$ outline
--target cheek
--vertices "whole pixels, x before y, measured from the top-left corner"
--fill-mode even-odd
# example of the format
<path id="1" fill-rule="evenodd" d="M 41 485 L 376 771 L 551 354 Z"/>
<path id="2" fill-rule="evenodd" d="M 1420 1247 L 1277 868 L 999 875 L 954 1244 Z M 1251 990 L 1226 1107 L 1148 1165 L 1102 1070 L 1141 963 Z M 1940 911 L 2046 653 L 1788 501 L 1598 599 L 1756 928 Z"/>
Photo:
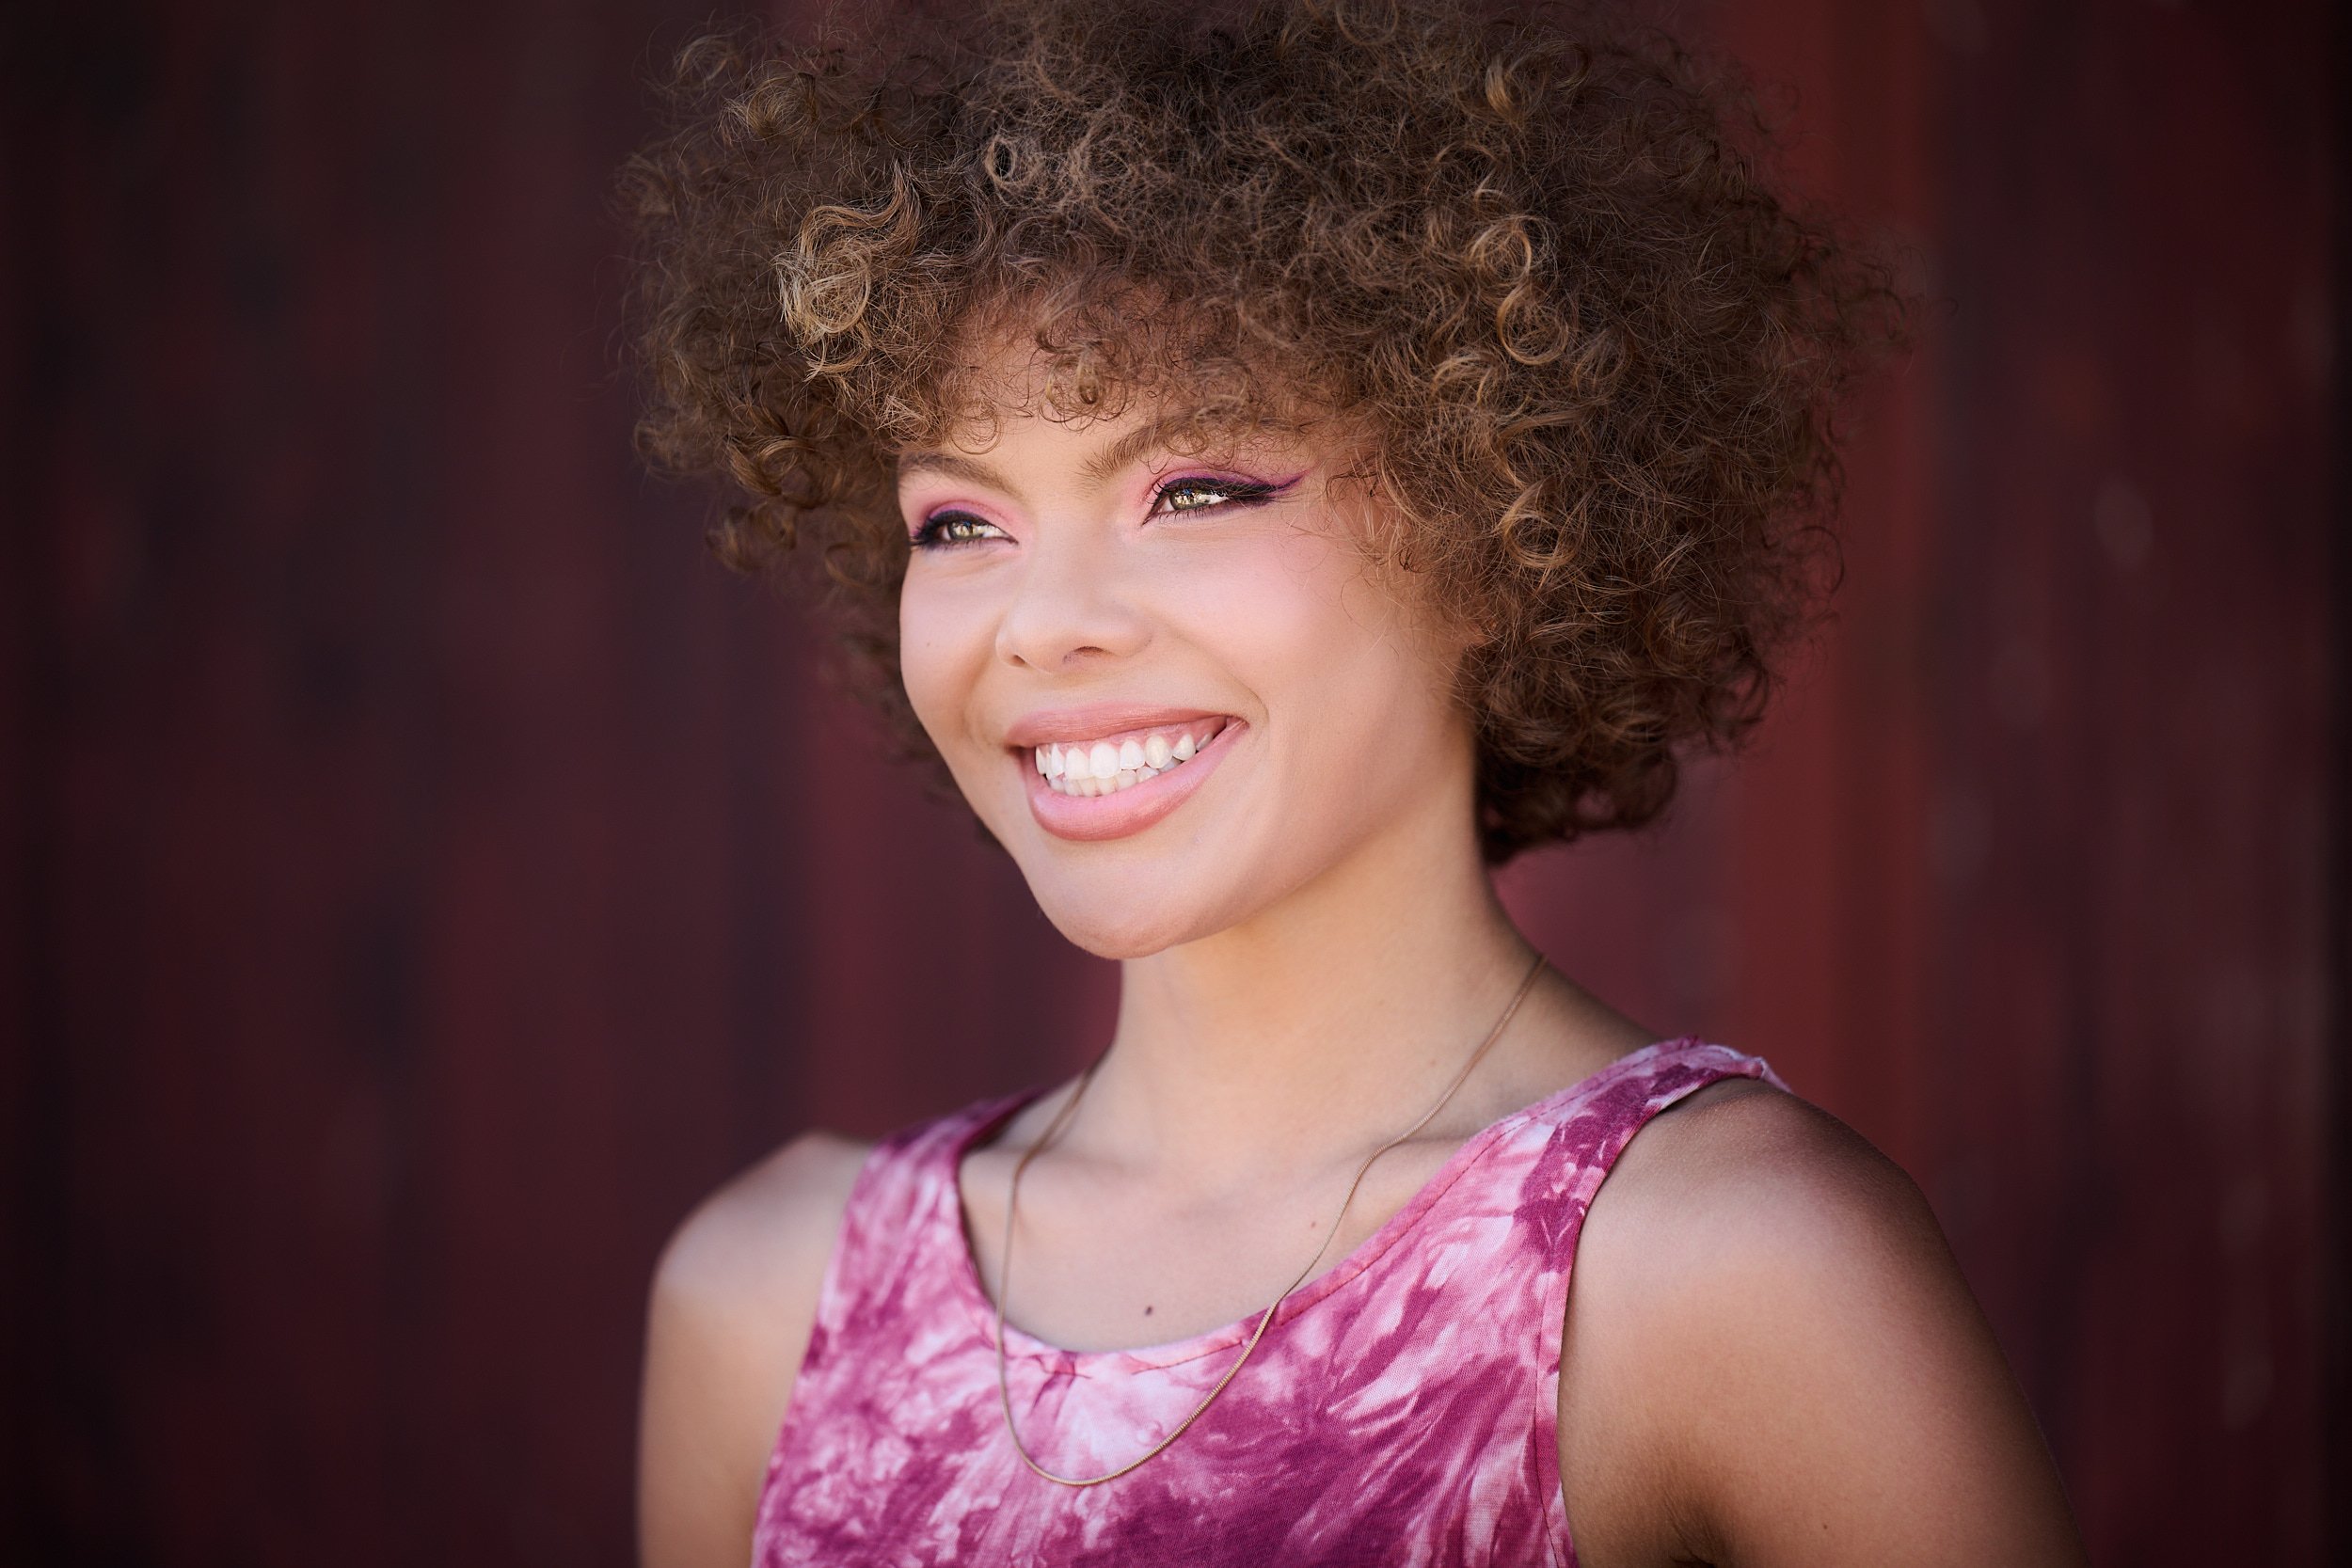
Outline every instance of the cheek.
<path id="1" fill-rule="evenodd" d="M 969 733 L 963 720 L 967 704 L 991 655 L 995 616 L 971 586 L 937 578 L 917 568 L 911 570 L 901 589 L 899 603 L 899 661 L 902 680 L 914 712 L 933 742 L 952 763 Z"/>
<path id="2" fill-rule="evenodd" d="M 1346 538 L 1295 534 L 1216 562 L 1216 573 L 1184 584 L 1184 631 L 1263 705 L 1268 757 L 1279 779 L 1282 837 L 1299 847 L 1395 815 L 1422 797 L 1452 794 L 1454 774 L 1467 765 L 1466 721 L 1454 700 L 1452 652 L 1407 595 L 1391 589 Z M 1294 812 L 1312 803 L 1311 824 L 1294 820 Z"/>
<path id="3" fill-rule="evenodd" d="M 1451 721 L 1451 670 L 1443 650 L 1410 606 L 1374 577 L 1352 542 L 1322 533 L 1289 532 L 1215 562 L 1214 578 L 1182 583 L 1174 598 L 1187 606 L 1187 633 L 1200 644 L 1218 651 L 1230 670 L 1256 692 L 1273 721 L 1271 738 L 1279 751 L 1297 761 L 1342 768 L 1341 777 L 1356 777 L 1366 751 L 1402 749 Z"/>

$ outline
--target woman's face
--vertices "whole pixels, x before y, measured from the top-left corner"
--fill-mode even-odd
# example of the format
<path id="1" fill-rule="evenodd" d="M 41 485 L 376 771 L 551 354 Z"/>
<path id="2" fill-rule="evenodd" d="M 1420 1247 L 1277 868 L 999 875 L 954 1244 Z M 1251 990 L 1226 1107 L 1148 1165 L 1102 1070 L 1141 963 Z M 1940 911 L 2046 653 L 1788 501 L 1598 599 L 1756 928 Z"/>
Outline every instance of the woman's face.
<path id="1" fill-rule="evenodd" d="M 1138 957 L 1232 927 L 1357 858 L 1432 840 L 1470 845 L 1473 749 L 1466 717 L 1450 696 L 1457 650 L 1401 586 L 1368 566 L 1358 543 L 1369 499 L 1329 484 L 1342 455 L 1292 436 L 1181 458 L 1159 442 L 1161 409 L 1138 404 L 1116 419 L 1064 422 L 1025 411 L 1026 364 L 1007 355 L 996 374 L 1009 395 L 991 432 L 901 458 L 900 512 L 914 545 L 901 599 L 902 669 L 914 708 L 981 820 L 1015 858 L 1045 913 L 1072 942 L 1106 958 Z"/>

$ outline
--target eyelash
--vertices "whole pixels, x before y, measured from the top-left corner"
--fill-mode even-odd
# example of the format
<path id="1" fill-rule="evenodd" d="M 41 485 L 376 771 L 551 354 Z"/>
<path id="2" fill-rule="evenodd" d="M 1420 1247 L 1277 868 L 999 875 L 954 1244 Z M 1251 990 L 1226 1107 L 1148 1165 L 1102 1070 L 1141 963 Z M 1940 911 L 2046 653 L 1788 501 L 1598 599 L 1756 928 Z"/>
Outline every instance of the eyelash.
<path id="1" fill-rule="evenodd" d="M 1257 481 L 1231 481 L 1182 475 L 1164 482 L 1153 490 L 1147 515 L 1169 515 L 1212 510 L 1228 505 L 1255 506 L 1270 499 L 1287 486 Z M 915 548 L 955 548 L 986 542 L 986 536 L 959 539 L 946 538 L 946 530 L 959 523 L 989 528 L 996 527 L 968 513 L 948 509 L 928 516 L 910 541 Z M 1163 507 L 1163 502 L 1172 494 L 1184 490 L 1212 491 L 1219 499 L 1183 508 Z"/>

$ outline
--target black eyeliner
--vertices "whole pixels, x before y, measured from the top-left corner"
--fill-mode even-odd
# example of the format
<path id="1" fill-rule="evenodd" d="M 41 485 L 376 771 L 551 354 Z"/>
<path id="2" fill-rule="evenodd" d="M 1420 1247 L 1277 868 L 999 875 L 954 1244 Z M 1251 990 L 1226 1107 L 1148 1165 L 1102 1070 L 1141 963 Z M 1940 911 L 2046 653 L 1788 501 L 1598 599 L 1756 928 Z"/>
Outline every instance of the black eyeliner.
<path id="1" fill-rule="evenodd" d="M 1269 499 L 1295 485 L 1303 475 L 1280 482 L 1230 480 L 1202 475 L 1178 475 L 1159 483 L 1152 491 L 1150 505 L 1155 511 L 1169 491 L 1190 486 L 1219 493 L 1224 499 L 1216 504 L 1256 504 Z M 1205 507 L 1191 510 L 1209 510 Z"/>

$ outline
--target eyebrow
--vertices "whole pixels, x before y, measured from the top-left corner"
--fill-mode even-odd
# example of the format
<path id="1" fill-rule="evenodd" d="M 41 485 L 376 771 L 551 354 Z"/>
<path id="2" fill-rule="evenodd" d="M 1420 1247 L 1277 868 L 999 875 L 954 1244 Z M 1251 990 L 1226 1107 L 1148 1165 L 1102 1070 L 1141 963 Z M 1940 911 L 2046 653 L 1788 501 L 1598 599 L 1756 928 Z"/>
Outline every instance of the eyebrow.
<path id="1" fill-rule="evenodd" d="M 1161 442 L 1168 431 L 1185 422 L 1184 416 L 1170 416 L 1135 428 L 1080 465 L 1080 476 L 1088 484 L 1100 486 Z M 927 450 L 905 452 L 898 462 L 898 473 L 902 477 L 914 472 L 934 471 L 1010 491 L 1018 490 L 1001 471 L 983 461 L 955 452 Z"/>

